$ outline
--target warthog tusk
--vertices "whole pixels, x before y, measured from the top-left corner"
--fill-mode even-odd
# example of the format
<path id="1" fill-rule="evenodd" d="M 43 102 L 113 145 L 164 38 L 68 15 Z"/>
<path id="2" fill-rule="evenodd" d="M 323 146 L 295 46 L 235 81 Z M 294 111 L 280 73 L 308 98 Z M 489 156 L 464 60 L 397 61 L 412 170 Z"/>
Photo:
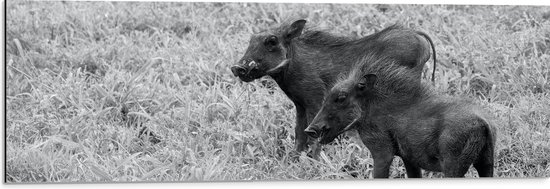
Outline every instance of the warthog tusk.
<path id="1" fill-rule="evenodd" d="M 265 72 L 268 73 L 268 74 L 272 72 L 278 72 L 280 68 L 284 67 L 284 66 L 288 65 L 289 61 L 289 59 L 286 59 L 282 61 L 279 65 L 274 68 L 273 68 Z"/>
<path id="2" fill-rule="evenodd" d="M 353 128 L 355 124 L 359 119 L 360 118 L 356 118 L 341 131 L 335 136 L 337 136 L 349 130 L 353 129 Z M 316 142 L 321 143 L 319 142 L 323 139 L 325 132 L 322 132 L 318 138 L 317 138 Z"/>
<path id="3" fill-rule="evenodd" d="M 257 65 L 257 63 L 253 60 L 249 62 L 248 66 L 251 67 L 256 67 Z"/>
<path id="4" fill-rule="evenodd" d="M 358 120 L 360 118 L 356 118 L 349 124 L 340 132 L 337 134 L 339 135 L 349 130 L 353 129 L 353 128 L 355 124 Z"/>

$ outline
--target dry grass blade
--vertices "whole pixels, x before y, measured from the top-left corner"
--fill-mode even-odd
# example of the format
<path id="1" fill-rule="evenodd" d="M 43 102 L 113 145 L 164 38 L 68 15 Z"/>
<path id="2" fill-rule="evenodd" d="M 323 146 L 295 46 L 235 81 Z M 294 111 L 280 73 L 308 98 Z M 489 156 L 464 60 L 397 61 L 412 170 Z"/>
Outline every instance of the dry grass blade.
<path id="1" fill-rule="evenodd" d="M 130 163 L 134 160 L 137 159 L 135 158 L 143 153 L 141 152 L 137 152 L 139 153 L 135 153 L 126 158 L 119 164 L 118 165 L 116 169 L 119 169 L 125 166 Z"/>
<path id="2" fill-rule="evenodd" d="M 164 60 L 161 58 L 152 58 L 149 62 L 141 67 L 137 72 L 129 81 L 126 85 L 129 89 L 125 96 L 122 99 L 123 103 L 133 91 L 136 88 L 134 84 L 138 78 L 143 77 L 150 69 L 156 62 L 155 60 Z"/>
<path id="3" fill-rule="evenodd" d="M 329 166 L 331 170 L 337 170 L 332 164 L 332 163 L 323 151 L 321 151 L 320 155 L 321 157 L 324 161 L 326 166 Z"/>
<path id="4" fill-rule="evenodd" d="M 149 114 L 140 112 L 130 112 L 128 113 L 129 117 L 131 115 L 138 117 L 143 117 L 147 119 L 148 120 L 153 120 L 153 119 Z"/>
<path id="5" fill-rule="evenodd" d="M 15 39 L 13 39 L 14 42 L 18 50 L 18 54 L 23 57 L 24 57 L 24 53 L 25 53 L 23 50 L 23 48 L 20 42 L 16 37 Z"/>
<path id="6" fill-rule="evenodd" d="M 32 77 L 23 71 L 22 71 L 17 68 L 13 66 L 8 65 L 11 69 L 15 70 L 22 74 L 30 81 L 32 81 L 32 78 L 34 77 Z"/>
<path id="7" fill-rule="evenodd" d="M 167 169 L 168 171 L 170 166 L 168 164 L 167 166 L 159 167 L 152 170 L 144 174 L 143 175 L 140 179 L 142 180 L 146 180 L 151 177 L 162 173 L 167 171 Z"/>
<path id="8" fill-rule="evenodd" d="M 102 170 L 102 169 L 97 166 L 91 164 L 87 164 L 88 168 L 97 176 L 99 177 L 104 181 L 112 181 L 112 177 L 106 172 Z"/>

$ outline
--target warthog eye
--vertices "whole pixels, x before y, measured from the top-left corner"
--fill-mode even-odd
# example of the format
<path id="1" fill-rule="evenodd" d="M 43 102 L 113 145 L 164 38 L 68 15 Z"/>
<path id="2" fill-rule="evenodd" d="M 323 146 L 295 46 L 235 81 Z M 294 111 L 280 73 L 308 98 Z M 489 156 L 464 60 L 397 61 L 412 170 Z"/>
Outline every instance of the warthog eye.
<path id="1" fill-rule="evenodd" d="M 347 95 L 343 94 L 342 94 L 338 96 L 335 100 L 336 103 L 340 103 L 344 102 L 347 97 Z"/>
<path id="2" fill-rule="evenodd" d="M 278 45 L 278 38 L 274 35 L 270 35 L 272 36 L 267 37 L 265 40 L 264 44 L 265 46 L 270 48 L 271 50 L 274 46 Z"/>

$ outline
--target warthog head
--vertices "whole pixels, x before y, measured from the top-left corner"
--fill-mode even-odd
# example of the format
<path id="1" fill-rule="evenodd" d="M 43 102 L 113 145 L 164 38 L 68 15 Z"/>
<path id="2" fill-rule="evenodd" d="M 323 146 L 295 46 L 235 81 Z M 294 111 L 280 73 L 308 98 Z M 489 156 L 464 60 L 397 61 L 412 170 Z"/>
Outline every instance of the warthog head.
<path id="1" fill-rule="evenodd" d="M 360 96 L 365 95 L 368 91 L 373 89 L 377 76 L 373 74 L 367 74 L 359 81 L 355 81 L 350 79 L 339 82 L 331 89 L 326 97 L 320 110 L 311 123 L 305 130 L 306 134 L 313 138 L 319 138 L 319 143 L 324 144 L 329 143 L 334 140 L 337 136 L 355 127 L 361 117 L 362 110 L 358 100 L 356 99 L 358 95 Z"/>
<path id="2" fill-rule="evenodd" d="M 298 20 L 289 25 L 282 25 L 279 27 L 272 30 L 255 34 L 251 36 L 248 48 L 243 57 L 234 65 L 231 68 L 232 73 L 243 81 L 245 82 L 249 82 L 267 75 L 278 73 L 289 63 L 289 50 L 291 41 L 295 38 L 301 35 L 301 34 L 306 22 L 305 20 Z"/>

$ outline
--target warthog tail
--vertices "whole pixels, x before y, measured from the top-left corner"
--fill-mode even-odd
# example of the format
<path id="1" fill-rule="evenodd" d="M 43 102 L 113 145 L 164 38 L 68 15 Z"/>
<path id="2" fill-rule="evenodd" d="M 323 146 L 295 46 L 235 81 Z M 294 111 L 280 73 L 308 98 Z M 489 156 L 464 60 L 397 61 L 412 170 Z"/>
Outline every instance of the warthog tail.
<path id="1" fill-rule="evenodd" d="M 432 78 L 432 83 L 436 84 L 435 83 L 435 79 L 436 65 L 436 52 L 435 47 L 432 40 L 426 33 L 419 31 L 417 31 L 417 35 L 418 34 L 424 37 L 428 41 L 431 46 L 433 57 L 433 67 Z"/>

